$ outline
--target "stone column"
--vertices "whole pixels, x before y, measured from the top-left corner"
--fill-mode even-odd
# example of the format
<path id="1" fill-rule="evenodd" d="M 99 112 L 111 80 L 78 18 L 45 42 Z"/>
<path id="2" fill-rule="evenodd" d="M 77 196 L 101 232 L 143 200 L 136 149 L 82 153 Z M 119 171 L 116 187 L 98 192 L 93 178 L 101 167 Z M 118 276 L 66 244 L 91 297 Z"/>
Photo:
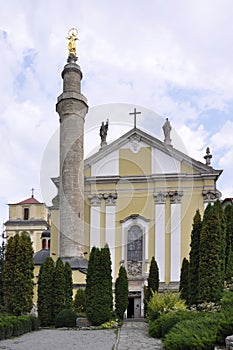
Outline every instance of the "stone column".
<path id="1" fill-rule="evenodd" d="M 171 260 L 170 281 L 173 282 L 177 282 L 180 280 L 181 254 L 181 199 L 183 195 L 183 191 L 171 191 L 169 192 L 171 207 L 171 220 L 170 218 L 171 224 Z"/>
<path id="2" fill-rule="evenodd" d="M 93 194 L 95 195 L 89 195 L 88 197 L 91 207 L 90 227 L 90 248 L 91 250 L 93 246 L 101 248 L 100 247 L 100 226 L 101 206 L 101 202 L 102 196 L 98 194 Z"/>
<path id="3" fill-rule="evenodd" d="M 112 267 L 112 274 L 113 280 L 115 277 L 115 231 L 116 211 L 116 205 L 117 195 L 116 193 L 112 194 L 107 194 L 107 193 L 103 195 L 103 196 L 105 200 L 106 209 L 105 216 L 106 214 L 105 229 L 105 241 L 108 245 L 110 250 L 111 255 Z"/>
<path id="4" fill-rule="evenodd" d="M 160 278 L 160 282 L 164 282 L 165 280 L 165 208 L 166 202 L 167 192 L 154 192 L 153 197 L 154 195 L 155 211 L 155 258 L 158 265 Z"/>
<path id="5" fill-rule="evenodd" d="M 69 64 L 66 64 L 62 73 L 63 83 L 63 92 L 58 98 L 56 109 L 60 117 L 60 165 L 59 200 L 60 220 L 59 228 L 60 240 L 60 256 L 69 258 L 74 257 L 83 257 L 84 236 L 84 199 L 83 195 L 84 191 L 83 154 L 83 145 L 84 123 L 86 114 L 88 110 L 87 99 L 81 94 L 80 85 L 82 75 L 80 67 L 76 64 L 74 60 L 70 60 Z"/>

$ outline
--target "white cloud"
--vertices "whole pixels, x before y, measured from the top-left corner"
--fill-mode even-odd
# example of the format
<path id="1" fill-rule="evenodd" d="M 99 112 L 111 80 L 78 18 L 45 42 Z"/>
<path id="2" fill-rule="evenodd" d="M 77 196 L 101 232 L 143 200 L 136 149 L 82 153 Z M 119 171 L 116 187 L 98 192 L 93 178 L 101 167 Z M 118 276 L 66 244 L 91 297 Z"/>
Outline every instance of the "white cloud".
<path id="1" fill-rule="evenodd" d="M 173 1 L 149 0 L 145 3 L 138 0 L 134 2 L 120 0 L 116 2 L 74 0 L 66 1 L 42 0 L 35 3 L 29 0 L 11 1 L 1 3 L 0 24 L 1 77 L 0 92 L 1 96 L 0 115 L 0 146 L 3 151 L 1 155 L 1 183 L 4 184 L 1 194 L 2 203 L 20 200 L 27 196 L 31 186 L 37 187 L 39 196 L 40 163 L 47 144 L 59 124 L 55 109 L 56 98 L 62 92 L 62 80 L 60 74 L 66 62 L 67 52 L 67 32 L 70 27 L 79 27 L 78 57 L 83 73 L 83 91 L 89 101 L 90 106 L 118 102 L 143 106 L 156 112 L 162 116 L 167 115 L 191 156 L 202 160 L 204 148 L 210 144 L 214 157 L 214 165 L 225 168 L 221 184 L 233 197 L 233 191 L 229 174 L 231 164 L 233 109 L 232 97 L 233 83 L 233 52 L 230 44 L 233 38 L 232 19 L 233 3 L 229 0 L 191 0 L 187 2 L 181 0 Z M 141 119 L 148 130 L 154 130 L 154 118 Z M 33 57 L 31 65 L 26 65 L 25 54 Z M 103 121 L 109 116 L 103 115 Z"/>

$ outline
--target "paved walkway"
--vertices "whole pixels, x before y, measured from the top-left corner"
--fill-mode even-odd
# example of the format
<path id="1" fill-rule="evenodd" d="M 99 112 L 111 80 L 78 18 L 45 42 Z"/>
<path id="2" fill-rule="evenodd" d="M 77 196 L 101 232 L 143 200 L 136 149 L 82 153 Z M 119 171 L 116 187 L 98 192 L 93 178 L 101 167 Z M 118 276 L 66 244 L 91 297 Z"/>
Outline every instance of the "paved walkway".
<path id="1" fill-rule="evenodd" d="M 149 337 L 147 329 L 147 324 L 143 321 L 137 322 L 131 321 L 129 322 L 125 321 L 119 332 L 117 337 L 117 330 L 96 330 L 52 329 L 44 329 L 34 332 L 28 333 L 22 336 L 1 341 L 0 342 L 0 350 L 79 350 L 114 350 L 112 349 L 121 350 L 139 350 L 143 349 L 152 350 L 162 350 L 163 348 L 160 340 Z"/>
<path id="2" fill-rule="evenodd" d="M 117 342 L 115 348 L 117 350 L 139 350 L 143 349 L 152 350 L 163 350 L 164 348 L 161 341 L 159 339 L 155 339 L 149 336 L 148 331 L 148 324 L 144 321 L 125 321 L 119 332 Z"/>
<path id="3" fill-rule="evenodd" d="M 43 329 L 38 331 L 29 333 L 19 337 L 0 341 L 0 350 L 11 350 L 94 350 L 113 350 L 116 340 L 116 331 L 112 330 L 80 330 L 52 329 L 54 330 L 47 329 Z"/>

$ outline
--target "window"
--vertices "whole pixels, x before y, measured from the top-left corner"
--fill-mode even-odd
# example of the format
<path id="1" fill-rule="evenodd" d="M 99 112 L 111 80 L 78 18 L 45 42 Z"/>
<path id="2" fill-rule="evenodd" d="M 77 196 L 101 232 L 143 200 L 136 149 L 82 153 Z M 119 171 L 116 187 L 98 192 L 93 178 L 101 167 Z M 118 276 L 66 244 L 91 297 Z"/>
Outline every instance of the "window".
<path id="1" fill-rule="evenodd" d="M 24 208 L 24 220 L 28 220 L 29 218 L 29 208 Z"/>
<path id="2" fill-rule="evenodd" d="M 127 257 L 127 260 L 130 261 L 142 261 L 142 253 L 143 239 L 142 235 L 143 235 L 142 229 L 137 225 L 132 225 L 128 232 Z"/>
<path id="3" fill-rule="evenodd" d="M 42 241 L 42 249 L 47 249 L 47 241 L 48 240 L 44 239 Z"/>

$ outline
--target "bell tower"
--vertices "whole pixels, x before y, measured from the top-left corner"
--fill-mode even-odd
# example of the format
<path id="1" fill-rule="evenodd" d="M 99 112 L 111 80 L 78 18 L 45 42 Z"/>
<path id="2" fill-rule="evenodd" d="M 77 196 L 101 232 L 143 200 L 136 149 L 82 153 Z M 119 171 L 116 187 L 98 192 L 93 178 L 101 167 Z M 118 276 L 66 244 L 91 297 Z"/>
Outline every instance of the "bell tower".
<path id="1" fill-rule="evenodd" d="M 62 72 L 63 84 L 63 91 L 57 100 L 56 109 L 60 118 L 60 171 L 59 194 L 59 210 L 60 214 L 59 231 L 60 243 L 60 257 L 69 259 L 74 257 L 83 258 L 84 234 L 84 178 L 83 155 L 83 142 L 85 117 L 88 110 L 87 98 L 81 92 L 81 85 L 82 73 L 80 67 L 77 63 L 76 51 L 77 29 L 71 29 L 68 33 L 68 41 L 69 56 Z"/>

